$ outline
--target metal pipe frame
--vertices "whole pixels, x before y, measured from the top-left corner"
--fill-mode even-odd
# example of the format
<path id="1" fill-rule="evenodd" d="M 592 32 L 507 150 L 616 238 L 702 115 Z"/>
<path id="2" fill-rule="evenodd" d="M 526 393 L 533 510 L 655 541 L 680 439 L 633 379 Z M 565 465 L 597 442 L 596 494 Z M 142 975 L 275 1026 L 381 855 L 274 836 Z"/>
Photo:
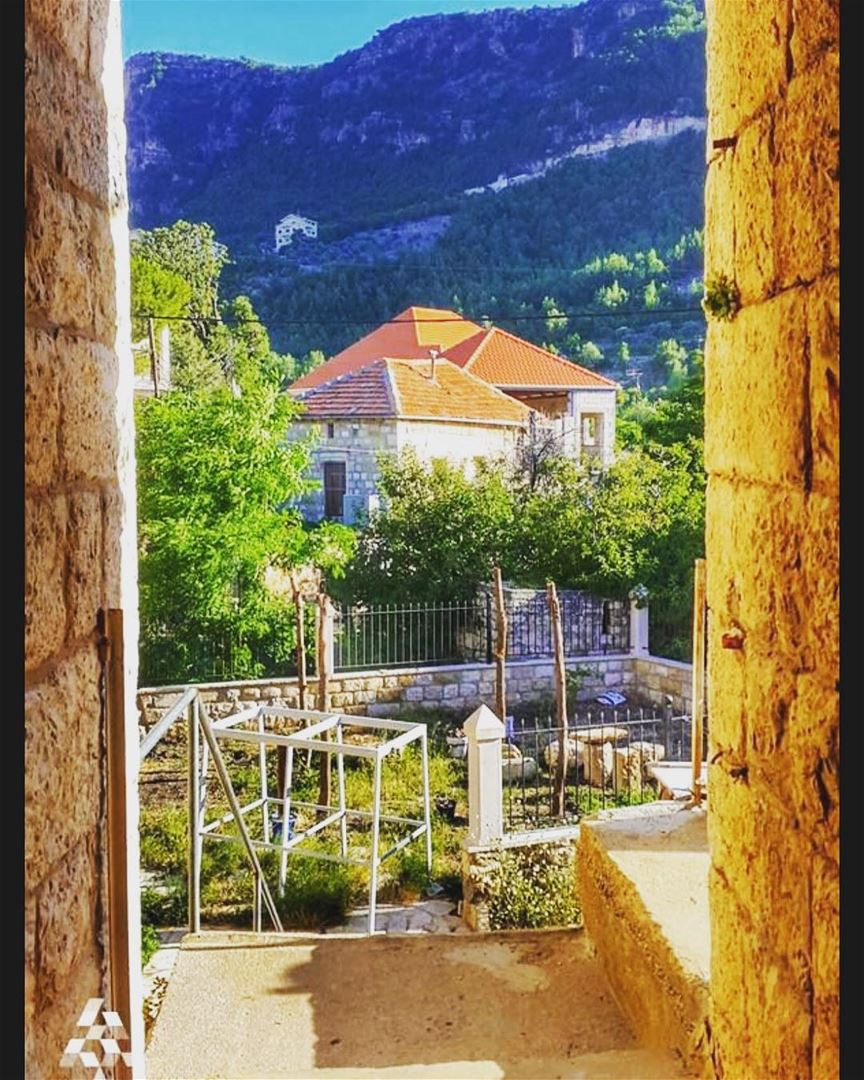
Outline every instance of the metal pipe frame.
<path id="1" fill-rule="evenodd" d="M 196 750 L 196 812 L 194 849 L 198 852 L 194 893 L 197 901 L 200 891 L 200 846 L 205 839 L 244 844 L 255 872 L 253 919 L 256 931 L 261 929 L 262 909 L 266 907 L 276 929 L 282 930 L 274 903 L 255 851 L 272 849 L 280 853 L 279 892 L 284 895 L 288 857 L 291 853 L 330 862 L 369 867 L 370 876 L 368 933 L 375 934 L 378 870 L 382 863 L 419 837 L 426 836 L 426 868 L 431 872 L 432 854 L 427 725 L 381 718 L 369 718 L 259 705 L 212 723 L 196 700 L 196 716 L 204 737 L 205 762 L 203 775 L 199 775 Z M 423 784 L 423 820 L 381 814 L 382 763 L 386 756 L 420 740 Z M 300 749 L 337 755 L 338 807 L 292 800 L 294 750 Z M 242 807 L 236 798 L 218 743 L 231 740 L 258 745 L 261 796 Z M 345 754 L 374 761 L 373 810 L 355 810 L 346 805 L 344 762 Z M 205 798 L 206 758 L 209 749 L 232 810 L 206 825 L 202 825 Z M 372 844 L 369 856 L 362 858 L 348 856 L 347 818 L 372 820 Z M 284 787 L 275 797 L 268 794 L 266 770 L 266 746 L 287 747 Z M 305 840 L 337 822 L 340 828 L 340 856 L 300 847 Z M 384 743 L 370 747 L 343 742 L 345 727 L 399 733 Z M 326 813 L 321 820 L 289 837 L 291 805 Z M 411 826 L 411 831 L 383 853 L 379 851 L 381 822 Z M 288 736 L 265 731 L 265 719 L 269 716 L 313 722 Z M 262 808 L 264 840 L 251 839 L 243 815 Z M 271 840 L 269 803 L 282 803 L 282 831 L 277 843 Z M 220 833 L 219 826 L 237 821 L 240 836 Z M 335 730 L 336 741 L 324 741 L 314 737 Z M 237 730 L 236 724 L 255 722 L 257 730 Z M 190 897 L 194 894 L 190 880 Z"/>

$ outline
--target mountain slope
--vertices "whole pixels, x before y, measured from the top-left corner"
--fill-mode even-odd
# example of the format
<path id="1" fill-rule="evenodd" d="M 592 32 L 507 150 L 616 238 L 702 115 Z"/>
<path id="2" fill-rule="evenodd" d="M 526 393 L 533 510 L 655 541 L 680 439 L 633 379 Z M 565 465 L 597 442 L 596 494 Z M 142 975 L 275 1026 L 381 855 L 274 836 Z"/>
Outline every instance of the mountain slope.
<path id="1" fill-rule="evenodd" d="M 227 276 L 232 287 L 251 294 L 281 348 L 336 350 L 364 329 L 334 324 L 355 318 L 377 321 L 410 304 L 465 304 L 466 315 L 541 313 L 544 295 L 567 305 L 592 299 L 606 278 L 588 282 L 576 272 L 596 255 L 669 247 L 701 225 L 704 127 L 704 33 L 699 0 L 588 0 L 579 5 L 420 17 L 390 26 L 363 46 L 316 68 L 295 69 L 167 54 L 138 54 L 127 63 L 127 116 L 132 224 L 149 227 L 183 217 L 212 223 L 237 260 Z M 319 237 L 271 254 L 274 222 L 293 209 L 319 220 Z M 687 264 L 667 268 L 662 304 L 670 305 L 696 265 L 691 250 Z M 521 324 L 517 331 L 534 340 L 557 340 L 543 322 Z M 597 332 L 580 324 L 567 327 L 583 338 Z M 319 320 L 300 326 L 275 326 L 297 319 Z M 625 302 L 632 307 L 648 279 Z"/>

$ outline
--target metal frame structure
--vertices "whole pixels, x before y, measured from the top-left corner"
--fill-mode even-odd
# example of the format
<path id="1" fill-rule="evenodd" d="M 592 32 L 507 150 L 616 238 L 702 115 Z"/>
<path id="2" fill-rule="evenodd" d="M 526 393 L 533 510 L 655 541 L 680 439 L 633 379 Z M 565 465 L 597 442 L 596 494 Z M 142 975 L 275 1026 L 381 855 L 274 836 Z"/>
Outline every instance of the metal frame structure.
<path id="1" fill-rule="evenodd" d="M 256 875 L 254 929 L 260 931 L 264 906 L 276 931 L 282 930 L 276 905 L 257 856 L 258 849 L 280 851 L 279 893 L 284 891 L 289 853 L 349 865 L 368 866 L 370 873 L 368 933 L 374 934 L 378 872 L 382 862 L 424 835 L 427 867 L 431 873 L 432 857 L 427 728 L 425 724 L 260 705 L 212 722 L 197 698 L 194 709 L 195 722 L 189 724 L 189 868 L 188 881 L 190 932 L 200 932 L 200 887 L 201 855 L 204 839 L 243 843 Z M 418 740 L 421 745 L 424 815 L 422 820 L 381 814 L 382 766 L 385 757 Z M 336 755 L 338 805 L 332 806 L 295 800 L 292 795 L 294 753 L 297 749 Z M 260 777 L 259 797 L 241 807 L 234 790 L 219 746 L 223 741 L 240 741 L 257 746 Z M 371 810 L 350 809 L 346 804 L 344 756 L 372 759 L 374 766 L 373 806 Z M 209 824 L 203 825 L 206 803 L 206 777 L 211 757 L 231 810 Z M 368 859 L 348 855 L 348 823 L 351 818 L 372 821 L 372 844 Z M 267 784 L 266 746 L 286 747 L 286 765 L 282 791 L 271 797 Z M 301 848 L 303 841 L 335 823 L 340 826 L 340 855 Z M 345 742 L 345 727 L 394 733 L 391 737 L 374 746 Z M 382 854 L 379 846 L 381 821 L 408 826 L 410 831 Z M 289 825 L 292 808 L 311 810 L 322 816 L 308 827 L 290 835 Z M 267 717 L 305 722 L 306 726 L 287 736 L 265 730 Z M 245 815 L 262 810 L 263 840 L 253 839 L 246 825 Z M 282 823 L 281 836 L 276 842 L 271 837 L 269 810 L 272 803 L 281 806 Z M 219 832 L 220 827 L 236 821 L 240 836 Z M 254 723 L 257 729 L 238 729 L 237 725 Z M 198 731 L 203 735 L 203 747 L 199 747 Z"/>

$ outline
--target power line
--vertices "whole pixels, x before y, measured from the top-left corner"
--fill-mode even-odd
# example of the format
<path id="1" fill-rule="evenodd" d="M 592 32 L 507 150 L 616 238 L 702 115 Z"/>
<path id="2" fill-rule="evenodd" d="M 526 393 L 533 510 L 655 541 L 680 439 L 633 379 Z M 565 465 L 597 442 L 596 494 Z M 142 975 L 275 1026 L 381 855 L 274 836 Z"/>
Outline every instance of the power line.
<path id="1" fill-rule="evenodd" d="M 161 315 L 153 312 L 133 312 L 132 317 L 157 319 L 161 321 L 201 322 L 227 326 L 260 325 L 264 327 L 315 326 L 331 327 L 374 326 L 412 324 L 442 324 L 474 321 L 461 316 L 444 318 L 397 319 L 355 318 L 344 320 L 318 319 L 270 320 L 244 318 L 228 321 L 216 316 Z M 511 315 L 501 314 L 481 316 L 481 320 L 495 323 L 548 321 L 595 318 L 615 318 L 622 320 L 635 316 L 662 316 L 668 314 L 693 313 L 705 315 L 701 306 L 693 307 L 663 308 L 621 311 L 609 311 L 557 312 L 553 314 Z"/>

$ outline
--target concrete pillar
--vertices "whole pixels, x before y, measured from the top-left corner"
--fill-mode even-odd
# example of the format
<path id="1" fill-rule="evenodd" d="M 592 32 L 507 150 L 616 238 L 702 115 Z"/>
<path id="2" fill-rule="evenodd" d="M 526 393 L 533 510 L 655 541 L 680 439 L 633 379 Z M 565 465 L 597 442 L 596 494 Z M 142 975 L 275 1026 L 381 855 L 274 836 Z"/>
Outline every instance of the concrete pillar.
<path id="1" fill-rule="evenodd" d="M 502 744 L 505 731 L 504 725 L 486 705 L 481 705 L 469 718 L 464 725 L 467 740 L 469 810 L 469 826 L 467 844 L 471 846 L 489 844 L 501 839 L 503 835 Z"/>
<path id="2" fill-rule="evenodd" d="M 630 601 L 630 654 L 637 656 L 646 656 L 650 655 L 649 644 L 649 606 L 638 607 L 636 599 L 631 596 Z"/>

